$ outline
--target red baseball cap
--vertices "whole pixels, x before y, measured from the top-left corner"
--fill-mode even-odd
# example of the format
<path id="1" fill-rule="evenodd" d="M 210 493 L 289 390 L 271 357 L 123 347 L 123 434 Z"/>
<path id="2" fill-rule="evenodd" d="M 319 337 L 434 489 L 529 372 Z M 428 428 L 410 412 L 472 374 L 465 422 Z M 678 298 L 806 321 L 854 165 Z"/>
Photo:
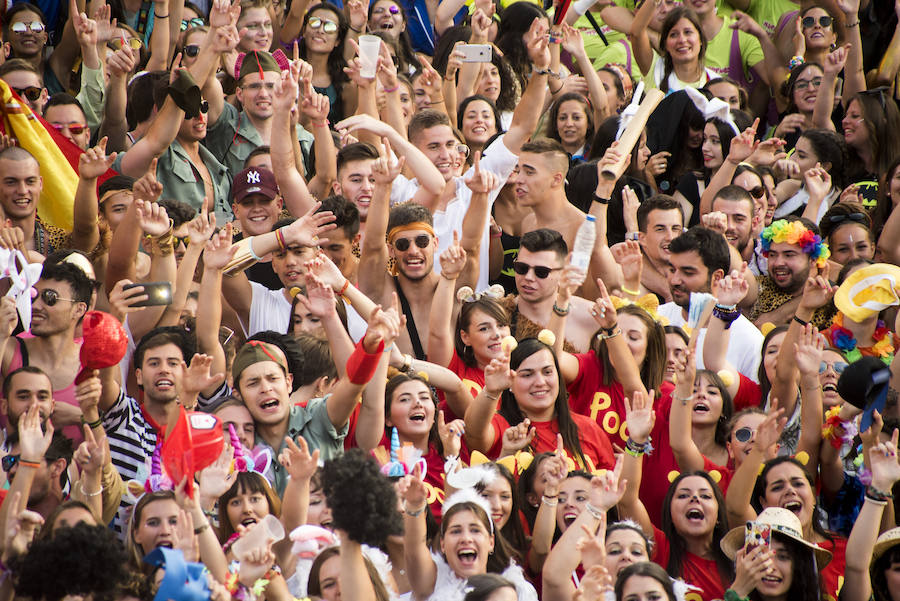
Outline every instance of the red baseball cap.
<path id="1" fill-rule="evenodd" d="M 251 167 L 243 170 L 234 177 L 232 185 L 233 201 L 240 204 L 248 196 L 254 194 L 261 194 L 271 199 L 278 197 L 278 187 L 273 173 L 265 168 Z"/>

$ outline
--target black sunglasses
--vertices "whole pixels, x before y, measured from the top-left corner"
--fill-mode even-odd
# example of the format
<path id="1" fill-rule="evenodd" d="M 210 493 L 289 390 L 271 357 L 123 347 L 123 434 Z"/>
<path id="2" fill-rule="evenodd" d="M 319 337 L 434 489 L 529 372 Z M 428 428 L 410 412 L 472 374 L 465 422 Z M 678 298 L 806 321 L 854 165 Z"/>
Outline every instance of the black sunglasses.
<path id="1" fill-rule="evenodd" d="M 752 429 L 748 427 L 741 427 L 734 432 L 733 437 L 739 442 L 744 443 L 748 442 L 751 438 L 753 433 Z"/>
<path id="2" fill-rule="evenodd" d="M 398 238 L 392 243 L 395 249 L 401 252 L 407 251 L 411 247 L 412 240 L 407 238 Z M 431 241 L 431 237 L 426 234 L 422 234 L 415 237 L 414 240 L 416 246 L 421 249 L 427 248 Z"/>
<path id="3" fill-rule="evenodd" d="M 32 102 L 37 101 L 40 97 L 42 92 L 42 88 L 35 86 L 29 86 L 24 88 L 12 88 L 20 97 L 24 97 L 28 100 Z"/>
<path id="4" fill-rule="evenodd" d="M 517 261 L 513 263 L 514 272 L 518 275 L 526 275 L 532 268 L 536 277 L 540 279 L 546 279 L 550 273 L 561 268 L 553 268 L 545 266 L 533 266 L 523 262 Z"/>
<path id="5" fill-rule="evenodd" d="M 197 56 L 200 50 L 200 46 L 196 44 L 193 44 L 184 46 L 183 51 L 184 56 L 193 58 Z"/>
<path id="6" fill-rule="evenodd" d="M 4 472 L 8 472 L 19 462 L 20 455 L 7 454 L 0 461 L 0 466 Z"/>
<path id="7" fill-rule="evenodd" d="M 35 299 L 39 297 L 47 306 L 51 307 L 56 305 L 58 301 L 81 302 L 74 299 L 65 298 L 61 297 L 57 291 L 48 288 L 41 291 Z"/>
<path id="8" fill-rule="evenodd" d="M 810 16 L 802 17 L 801 23 L 803 28 L 811 28 L 815 26 L 816 21 L 815 17 Z M 818 20 L 819 25 L 823 28 L 827 28 L 831 26 L 833 20 L 831 16 L 826 15 L 824 16 L 820 16 Z"/>
<path id="9" fill-rule="evenodd" d="M 866 214 L 858 212 L 841 215 L 833 215 L 829 217 L 829 223 L 835 224 L 849 221 L 859 223 L 868 226 L 869 219 Z"/>
<path id="10" fill-rule="evenodd" d="M 759 199 L 764 197 L 765 193 L 765 189 L 761 186 L 757 186 L 749 190 L 748 191 L 754 199 Z"/>
<path id="11" fill-rule="evenodd" d="M 868 90 L 864 90 L 859 92 L 860 95 L 876 97 L 878 98 L 882 111 L 886 111 L 886 105 L 885 92 L 889 92 L 889 88 L 885 86 L 881 86 Z"/>

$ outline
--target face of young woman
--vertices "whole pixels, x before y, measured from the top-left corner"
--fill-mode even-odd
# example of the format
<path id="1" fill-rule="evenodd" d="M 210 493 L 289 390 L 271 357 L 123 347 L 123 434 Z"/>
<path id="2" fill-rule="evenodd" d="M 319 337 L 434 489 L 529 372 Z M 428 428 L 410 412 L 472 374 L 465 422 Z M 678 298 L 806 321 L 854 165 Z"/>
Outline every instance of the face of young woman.
<path id="1" fill-rule="evenodd" d="M 606 538 L 606 557 L 605 566 L 614 579 L 621 570 L 631 564 L 650 560 L 647 551 L 646 543 L 642 536 L 630 528 L 623 528 L 612 531 Z"/>
<path id="2" fill-rule="evenodd" d="M 740 91 L 737 86 L 726 81 L 721 81 L 716 83 L 708 85 L 707 89 L 712 93 L 714 97 L 718 98 L 729 104 L 730 108 L 734 110 L 740 109 Z"/>
<path id="3" fill-rule="evenodd" d="M 823 17 L 827 21 L 832 20 L 829 14 L 823 8 L 815 7 L 803 14 L 802 20 L 810 16 L 814 21 L 811 27 L 801 26 L 804 37 L 805 43 L 807 49 L 815 49 L 830 48 L 832 44 L 836 42 L 836 36 L 833 29 L 833 21 L 824 26 L 822 24 Z"/>
<path id="4" fill-rule="evenodd" d="M 371 17 L 369 21 L 369 27 L 374 31 L 384 31 L 396 39 L 405 28 L 405 25 L 398 5 L 391 0 L 380 0 L 374 4 Z"/>
<path id="5" fill-rule="evenodd" d="M 340 569 L 340 555 L 334 555 L 322 563 L 319 570 L 319 578 L 320 590 L 323 601 L 341 601 L 341 592 L 339 579 Z"/>
<path id="6" fill-rule="evenodd" d="M 160 546 L 172 548 L 177 542 L 176 531 L 178 522 L 179 508 L 176 502 L 171 499 L 162 499 L 149 503 L 144 507 L 138 524 L 133 534 L 134 541 L 145 554 Z"/>
<path id="7" fill-rule="evenodd" d="M 292 319 L 292 332 L 295 337 L 302 333 L 309 334 L 321 338 L 326 338 L 326 334 L 320 318 L 307 311 L 302 304 L 298 303 L 294 308 Z"/>
<path id="8" fill-rule="evenodd" d="M 547 349 L 543 349 L 527 357 L 517 368 L 511 389 L 521 411 L 528 417 L 534 421 L 549 421 L 554 416 L 556 399 L 559 392 L 559 379 L 551 351 Z"/>
<path id="9" fill-rule="evenodd" d="M 728 441 L 726 441 L 726 448 L 730 457 L 734 459 L 735 467 L 739 467 L 751 450 L 756 437 L 756 432 L 760 425 L 765 419 L 766 415 L 755 413 L 750 413 L 739 418 L 734 424 Z M 750 438 L 743 441 L 739 440 L 749 429 Z"/>
<path id="10" fill-rule="evenodd" d="M 860 105 L 855 99 L 849 103 L 842 125 L 844 132 L 845 141 L 847 145 L 856 148 L 860 148 L 869 143 L 869 135 L 861 109 Z"/>
<path id="11" fill-rule="evenodd" d="M 534 507 L 539 507 L 551 470 L 551 463 L 545 460 L 538 465 L 532 484 L 532 490 L 527 493 L 526 501 Z"/>
<path id="12" fill-rule="evenodd" d="M 460 336 L 464 345 L 471 346 L 477 362 L 481 365 L 487 365 L 492 359 L 501 357 L 503 353 L 501 343 L 502 339 L 509 335 L 510 330 L 508 325 L 501 325 L 495 318 L 480 310 L 474 310 L 471 315 L 469 326 L 466 330 L 460 330 Z"/>
<path id="13" fill-rule="evenodd" d="M 563 481 L 560 485 L 557 508 L 557 525 L 560 531 L 564 532 L 575 520 L 589 501 L 590 483 L 588 480 L 579 476 L 573 476 Z"/>
<path id="14" fill-rule="evenodd" d="M 497 132 L 497 127 L 492 109 L 488 103 L 482 100 L 475 100 L 468 103 L 463 114 L 462 123 L 462 132 L 465 138 L 467 144 L 483 146 L 491 136 Z"/>
<path id="15" fill-rule="evenodd" d="M 794 563 L 788 548 L 785 543 L 773 536 L 770 547 L 773 554 L 772 569 L 765 574 L 757 587 L 757 591 L 765 598 L 775 597 L 786 594 L 790 589 L 792 582 L 794 567 Z"/>
<path id="16" fill-rule="evenodd" d="M 414 91 L 405 83 L 401 82 L 400 93 L 400 104 L 404 122 L 407 126 L 414 115 L 416 109 L 413 101 Z"/>
<path id="17" fill-rule="evenodd" d="M 246 52 L 250 52 L 254 50 L 263 51 L 268 51 L 271 47 L 273 35 L 273 26 L 271 18 L 267 9 L 263 8 L 251 8 L 243 11 L 237 25 L 239 31 L 245 28 L 246 32 L 241 38 L 239 45 L 240 50 Z"/>
<path id="18" fill-rule="evenodd" d="M 874 245 L 870 240 L 868 230 L 861 224 L 848 221 L 833 232 L 829 240 L 829 247 L 831 251 L 831 260 L 843 265 L 855 258 L 873 259 L 875 251 Z"/>
<path id="19" fill-rule="evenodd" d="M 666 333 L 667 358 L 664 376 L 664 381 L 675 383 L 675 366 L 684 359 L 684 355 L 687 349 L 687 344 L 680 335 L 672 333 Z"/>
<path id="20" fill-rule="evenodd" d="M 340 28 L 338 18 L 334 12 L 326 9 L 314 10 L 310 15 L 310 21 L 315 18 L 319 19 L 320 25 L 314 29 L 309 21 L 304 28 L 304 38 L 307 50 L 313 53 L 324 54 L 328 54 L 337 46 Z M 326 26 L 330 29 L 332 25 L 326 25 L 330 22 L 334 24 L 335 30 L 329 34 L 325 30 Z"/>
<path id="21" fill-rule="evenodd" d="M 475 93 L 486 97 L 496 103 L 499 97 L 501 89 L 501 81 L 498 67 L 492 63 L 489 62 L 482 65 L 478 82 L 476 86 Z"/>
<path id="22" fill-rule="evenodd" d="M 503 528 L 511 516 L 513 503 L 513 494 L 509 482 L 503 477 L 498 474 L 490 484 L 479 494 L 488 501 L 491 509 L 491 518 L 494 523 L 495 529 Z"/>
<path id="23" fill-rule="evenodd" d="M 251 491 L 241 488 L 239 494 L 229 500 L 226 509 L 228 518 L 233 530 L 236 530 L 239 524 L 248 527 L 262 520 L 265 516 L 269 514 L 269 507 L 267 497 L 261 492 Z"/>
<path id="24" fill-rule="evenodd" d="M 837 384 L 839 377 L 838 369 L 842 370 L 847 366 L 847 362 L 841 354 L 832 350 L 825 350 L 822 357 L 822 362 L 826 370 L 822 371 L 820 366 L 819 381 L 822 387 L 823 403 L 826 411 L 841 402 L 840 396 L 837 391 Z"/>
<path id="25" fill-rule="evenodd" d="M 692 424 L 696 426 L 705 425 L 713 425 L 718 421 L 722 414 L 723 404 L 723 400 L 720 389 L 705 375 L 701 375 L 696 378 L 694 385 L 692 420 Z"/>
<path id="26" fill-rule="evenodd" d="M 768 381 L 771 383 L 775 381 L 775 370 L 778 354 L 786 332 L 782 332 L 773 336 L 763 350 L 763 362 Z"/>
<path id="27" fill-rule="evenodd" d="M 815 502 L 814 496 L 808 481 L 800 467 L 790 462 L 784 462 L 767 471 L 765 491 L 762 501 L 762 507 L 781 507 L 794 512 L 805 529 L 811 524 Z"/>
<path id="28" fill-rule="evenodd" d="M 718 130 L 713 123 L 707 123 L 704 128 L 703 133 L 702 153 L 703 157 L 704 165 L 707 169 L 714 170 L 719 168 L 723 162 L 723 152 Z"/>
<path id="29" fill-rule="evenodd" d="M 623 313 L 618 316 L 618 321 L 626 342 L 634 358 L 636 364 L 641 368 L 646 357 L 647 345 L 647 328 L 643 321 L 638 317 L 627 313 Z"/>
<path id="30" fill-rule="evenodd" d="M 885 571 L 885 577 L 888 591 L 891 599 L 900 599 L 900 563 L 894 561 Z"/>
<path id="31" fill-rule="evenodd" d="M 622 601 L 667 601 L 667 594 L 662 584 L 657 580 L 649 576 L 637 575 L 632 575 L 624 584 L 622 588 Z"/>
<path id="32" fill-rule="evenodd" d="M 585 144 L 588 126 L 588 121 L 584 104 L 576 100 L 567 100 L 560 104 L 559 110 L 557 115 L 556 124 L 561 141 L 564 146 L 577 148 Z"/>
<path id="33" fill-rule="evenodd" d="M 796 163 L 799 168 L 801 175 L 814 167 L 819 160 L 809 140 L 802 135 L 798 140 L 795 147 L 795 151 L 791 156 L 791 160 Z"/>
<path id="34" fill-rule="evenodd" d="M 494 546 L 494 539 L 489 530 L 473 511 L 464 510 L 458 512 L 452 516 L 441 539 L 441 549 L 449 565 L 456 575 L 464 579 L 476 574 L 484 574 L 486 570 L 488 557 Z"/>
<path id="35" fill-rule="evenodd" d="M 689 476 L 679 481 L 670 506 L 672 521 L 677 532 L 684 537 L 699 538 L 711 535 L 715 527 L 718 514 L 718 504 L 711 486 L 707 480 L 699 476 Z"/>
<path id="36" fill-rule="evenodd" d="M 332 513 L 326 502 L 324 493 L 320 488 L 310 492 L 309 506 L 307 514 L 307 524 L 320 526 L 329 530 L 332 530 Z"/>
<path id="37" fill-rule="evenodd" d="M 618 113 L 620 109 L 624 108 L 625 103 L 623 98 L 619 96 L 617 89 L 617 77 L 607 71 L 597 71 L 598 75 L 607 95 L 608 109 L 610 115 L 614 115 Z"/>
<path id="38" fill-rule="evenodd" d="M 818 92 L 823 80 L 824 72 L 817 66 L 809 66 L 798 76 L 795 82 L 793 90 L 793 95 L 794 103 L 800 112 L 805 114 L 809 114 L 813 111 Z"/>
<path id="39" fill-rule="evenodd" d="M 399 435 L 406 441 L 415 440 L 428 435 L 434 423 L 435 413 L 435 407 L 429 388 L 421 381 L 409 381 L 401 384 L 394 390 L 390 408 L 390 414 L 387 423 L 388 427 L 397 427 Z"/>
<path id="40" fill-rule="evenodd" d="M 675 64 L 680 64 L 696 62 L 699 58 L 701 44 L 699 32 L 692 22 L 686 18 L 681 18 L 668 33 L 665 43 L 666 50 Z"/>
<path id="41" fill-rule="evenodd" d="M 638 172 L 642 172 L 647 165 L 652 152 L 647 144 L 647 138 L 646 131 L 642 131 L 636 148 L 633 152 L 634 159 L 633 162 L 633 169 Z"/>

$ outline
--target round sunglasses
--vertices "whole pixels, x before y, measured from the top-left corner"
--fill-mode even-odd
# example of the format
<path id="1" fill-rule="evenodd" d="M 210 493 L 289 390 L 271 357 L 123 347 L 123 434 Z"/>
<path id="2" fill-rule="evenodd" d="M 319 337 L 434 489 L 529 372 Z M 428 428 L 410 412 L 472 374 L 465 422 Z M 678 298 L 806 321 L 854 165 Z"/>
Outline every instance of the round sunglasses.
<path id="1" fill-rule="evenodd" d="M 816 23 L 816 18 L 811 16 L 803 17 L 801 21 L 802 27 L 806 29 L 814 27 Z M 831 16 L 825 15 L 827 16 L 820 16 L 818 19 L 818 23 L 822 28 L 826 28 L 830 27 L 833 21 Z"/>
<path id="2" fill-rule="evenodd" d="M 431 241 L 431 237 L 426 234 L 421 234 L 412 239 L 406 238 L 397 238 L 392 244 L 396 250 L 403 252 L 407 251 L 410 247 L 412 243 L 412 240 L 414 240 L 416 246 L 421 249 L 427 248 Z"/>
<path id="3" fill-rule="evenodd" d="M 52 289 L 47 288 L 42 290 L 32 301 L 33 302 L 39 297 L 44 303 L 44 304 L 50 307 L 55 306 L 58 301 L 81 302 L 75 299 L 65 298 L 61 297 L 57 291 Z"/>
<path id="4" fill-rule="evenodd" d="M 329 34 L 337 31 L 338 25 L 333 21 L 321 19 L 320 17 L 311 17 L 308 21 L 308 26 L 313 29 L 318 29 L 322 27 L 324 32 Z"/>
<path id="5" fill-rule="evenodd" d="M 745 426 L 738 429 L 733 433 L 733 438 L 739 442 L 744 443 L 748 442 L 751 438 L 754 431 L 750 428 Z"/>
<path id="6" fill-rule="evenodd" d="M 33 21 L 31 22 L 19 22 L 15 23 L 10 26 L 11 31 L 18 34 L 23 34 L 29 31 L 32 33 L 42 33 L 45 29 L 44 24 L 38 21 Z"/>

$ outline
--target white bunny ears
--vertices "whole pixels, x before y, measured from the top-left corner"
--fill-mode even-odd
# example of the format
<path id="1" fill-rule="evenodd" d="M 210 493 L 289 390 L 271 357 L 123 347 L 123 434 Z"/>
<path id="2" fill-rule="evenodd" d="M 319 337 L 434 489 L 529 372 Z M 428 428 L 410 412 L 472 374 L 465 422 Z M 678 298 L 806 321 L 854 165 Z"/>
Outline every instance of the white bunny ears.
<path id="1" fill-rule="evenodd" d="M 704 117 L 704 122 L 712 118 L 717 118 L 730 126 L 736 135 L 740 135 L 740 130 L 732 118 L 730 106 L 724 101 L 715 97 L 708 99 L 700 92 L 694 88 L 686 87 L 685 91 L 694 104 Z"/>
<path id="2" fill-rule="evenodd" d="M 21 251 L 0 248 L 0 269 L 2 269 L 2 277 L 9 277 L 11 281 L 11 286 L 6 296 L 15 299 L 16 307 L 23 327 L 26 331 L 30 330 L 32 313 L 32 300 L 38 294 L 33 285 L 40 279 L 43 266 L 39 263 L 29 263 Z"/>

